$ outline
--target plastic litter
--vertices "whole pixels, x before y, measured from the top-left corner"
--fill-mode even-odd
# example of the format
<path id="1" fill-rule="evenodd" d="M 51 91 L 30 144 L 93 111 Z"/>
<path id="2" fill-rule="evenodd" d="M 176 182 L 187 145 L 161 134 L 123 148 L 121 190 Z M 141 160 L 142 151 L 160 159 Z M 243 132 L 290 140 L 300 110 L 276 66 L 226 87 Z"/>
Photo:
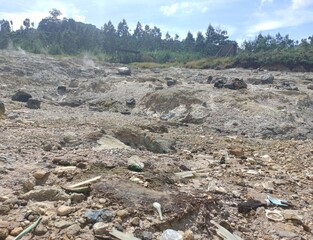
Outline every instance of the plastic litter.
<path id="1" fill-rule="evenodd" d="M 153 205 L 153 207 L 155 207 L 159 215 L 161 222 L 163 220 L 162 211 L 161 210 L 161 206 L 158 202 L 154 202 Z"/>
<path id="2" fill-rule="evenodd" d="M 141 172 L 143 170 L 144 166 L 145 165 L 141 162 L 139 157 L 137 156 L 132 156 L 128 161 L 128 170 L 130 170 L 136 172 Z"/>
<path id="3" fill-rule="evenodd" d="M 279 199 L 269 196 L 267 196 L 266 203 L 267 201 L 268 205 L 273 204 L 279 206 L 288 207 L 289 205 L 287 201 L 288 200 L 283 200 Z"/>
<path id="4" fill-rule="evenodd" d="M 160 240 L 183 240 L 183 237 L 176 231 L 172 229 L 168 229 L 166 230 L 162 233 L 162 234 L 160 238 Z"/>
<path id="5" fill-rule="evenodd" d="M 40 215 L 37 220 L 32 224 L 24 230 L 17 236 L 13 239 L 16 240 L 18 240 L 22 238 L 22 237 L 28 233 L 33 229 L 37 227 L 37 226 L 40 222 L 42 218 Z"/>
<path id="6" fill-rule="evenodd" d="M 277 210 L 272 210 L 274 211 L 269 210 L 265 210 L 266 216 L 269 219 L 275 221 L 283 221 L 284 219 L 283 214 L 282 216 L 281 211 Z"/>
<path id="7" fill-rule="evenodd" d="M 219 224 L 212 220 L 210 222 L 215 225 L 215 226 L 219 228 L 216 230 L 217 234 L 223 238 L 223 239 L 228 240 L 243 240 L 242 238 L 235 234 L 233 234 Z"/>
<path id="8" fill-rule="evenodd" d="M 121 240 L 139 240 L 141 239 L 132 236 L 126 233 L 121 232 L 114 228 L 112 228 L 112 232 L 111 230 L 110 235 L 111 235 Z"/>

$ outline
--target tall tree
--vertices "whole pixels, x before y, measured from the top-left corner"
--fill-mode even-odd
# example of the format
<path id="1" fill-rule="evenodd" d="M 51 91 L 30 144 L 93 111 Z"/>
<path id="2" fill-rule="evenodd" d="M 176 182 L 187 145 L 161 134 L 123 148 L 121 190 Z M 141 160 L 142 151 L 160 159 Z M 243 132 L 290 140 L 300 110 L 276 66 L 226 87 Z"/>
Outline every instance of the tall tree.
<path id="1" fill-rule="evenodd" d="M 205 50 L 205 38 L 202 33 L 203 32 L 199 32 L 198 31 L 196 40 L 195 45 L 195 50 L 198 52 L 204 52 Z"/>
<path id="2" fill-rule="evenodd" d="M 30 20 L 31 19 L 27 18 L 23 21 L 23 26 L 24 26 L 26 30 L 28 30 L 30 26 Z"/>
<path id="3" fill-rule="evenodd" d="M 185 50 L 189 51 L 193 51 L 195 47 L 195 40 L 192 33 L 189 31 L 187 34 L 187 35 L 184 41 L 183 40 Z"/>
<path id="4" fill-rule="evenodd" d="M 49 12 L 51 16 L 50 17 L 54 19 L 58 19 L 58 17 L 62 15 L 61 11 L 54 8 L 53 9 L 49 11 Z"/>
<path id="5" fill-rule="evenodd" d="M 124 19 L 118 24 L 117 31 L 117 36 L 121 38 L 129 37 L 130 36 L 129 29 L 129 28 L 125 19 Z"/>

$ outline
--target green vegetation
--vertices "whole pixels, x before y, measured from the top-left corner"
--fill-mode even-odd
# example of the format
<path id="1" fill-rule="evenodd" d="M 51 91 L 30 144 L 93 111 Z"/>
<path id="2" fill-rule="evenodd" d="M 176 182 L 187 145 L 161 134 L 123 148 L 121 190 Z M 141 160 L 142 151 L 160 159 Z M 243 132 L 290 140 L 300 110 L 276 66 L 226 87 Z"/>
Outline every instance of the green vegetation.
<path id="1" fill-rule="evenodd" d="M 209 25 L 205 33 L 199 32 L 195 38 L 190 31 L 182 41 L 177 34 L 173 37 L 168 33 L 163 37 L 160 29 L 156 26 L 142 25 L 139 21 L 132 32 L 124 19 L 115 27 L 110 20 L 99 29 L 94 25 L 77 22 L 73 19 L 59 18 L 62 14 L 59 10 L 52 9 L 49 16 L 41 20 L 37 28 L 34 28 L 34 23 L 27 17 L 23 22 L 23 26 L 13 32 L 13 21 L 0 20 L 0 49 L 13 48 L 20 48 L 28 52 L 65 56 L 91 55 L 102 61 L 129 63 L 137 66 L 150 67 L 182 66 L 190 68 L 218 68 L 241 67 L 251 68 L 264 67 L 282 66 L 294 69 L 301 67 L 305 70 L 313 70 L 313 36 L 298 42 L 290 39 L 288 35 L 282 37 L 279 33 L 274 36 L 260 34 L 253 40 L 244 42 L 235 57 L 215 57 L 232 55 L 227 51 L 222 53 L 221 48 L 226 45 L 237 47 L 237 43 L 228 39 L 226 31 Z"/>

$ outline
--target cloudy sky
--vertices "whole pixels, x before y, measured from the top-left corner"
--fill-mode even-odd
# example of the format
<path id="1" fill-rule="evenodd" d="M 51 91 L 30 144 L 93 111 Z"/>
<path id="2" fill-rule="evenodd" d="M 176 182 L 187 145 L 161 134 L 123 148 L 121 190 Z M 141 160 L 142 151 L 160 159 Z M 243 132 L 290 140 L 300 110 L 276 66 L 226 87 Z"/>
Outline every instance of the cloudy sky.
<path id="1" fill-rule="evenodd" d="M 267 34 L 268 33 L 273 35 L 279 32 L 284 35 L 289 34 L 292 39 L 298 40 L 313 35 L 313 0 L 192 0 L 156 0 L 152 1 L 144 0 L 42 0 L 33 0 L 30 2 L 22 0 L 16 0 L 12 1 L 4 0 L 0 0 L 0 19 L 13 20 L 13 29 L 17 29 L 21 26 L 24 19 L 28 18 L 37 25 L 42 18 L 49 16 L 49 12 L 53 7 L 59 10 L 64 14 L 60 17 L 74 18 L 77 21 L 93 24 L 100 28 L 105 23 L 111 20 L 115 26 L 124 18 L 132 31 L 139 20 L 143 25 L 147 24 L 151 27 L 156 26 L 160 28 L 164 36 L 167 31 L 173 36 L 177 33 L 181 39 L 186 37 L 188 31 L 191 31 L 195 36 L 198 31 L 205 32 L 209 24 L 227 31 L 231 39 L 240 42 L 244 39 L 251 40 L 259 33 Z"/>

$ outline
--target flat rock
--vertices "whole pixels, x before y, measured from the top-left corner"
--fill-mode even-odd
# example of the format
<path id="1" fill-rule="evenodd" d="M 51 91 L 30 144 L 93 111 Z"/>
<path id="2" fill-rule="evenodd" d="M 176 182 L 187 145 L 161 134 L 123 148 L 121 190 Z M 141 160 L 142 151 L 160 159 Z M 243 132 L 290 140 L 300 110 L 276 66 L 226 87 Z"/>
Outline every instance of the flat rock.
<path id="1" fill-rule="evenodd" d="M 43 187 L 39 186 L 35 188 L 35 189 L 28 192 L 21 196 L 25 199 L 27 200 L 44 201 L 65 201 L 69 199 L 70 199 L 70 195 L 66 194 L 63 190 L 55 187 Z"/>
<path id="2" fill-rule="evenodd" d="M 68 227 L 72 225 L 73 223 L 74 222 L 63 220 L 58 221 L 54 222 L 54 226 L 59 229 L 63 229 Z"/>
<path id="3" fill-rule="evenodd" d="M 40 179 L 44 178 L 47 173 L 47 171 L 42 169 L 38 170 L 37 170 L 32 174 L 34 178 L 39 179 Z"/>
<path id="4" fill-rule="evenodd" d="M 277 231 L 277 235 L 283 238 L 290 238 L 290 239 L 294 238 L 298 236 L 297 234 L 289 231 Z"/>
<path id="5" fill-rule="evenodd" d="M 99 235 L 104 234 L 107 232 L 108 228 L 108 224 L 103 222 L 98 222 L 93 225 L 93 229 L 94 233 Z"/>
<path id="6" fill-rule="evenodd" d="M 74 224 L 69 227 L 63 230 L 63 232 L 67 234 L 69 236 L 76 236 L 80 233 L 81 229 L 80 225 L 78 224 Z"/>
<path id="7" fill-rule="evenodd" d="M 57 210 L 57 214 L 60 216 L 66 216 L 75 211 L 75 208 L 68 206 L 60 206 Z"/>

